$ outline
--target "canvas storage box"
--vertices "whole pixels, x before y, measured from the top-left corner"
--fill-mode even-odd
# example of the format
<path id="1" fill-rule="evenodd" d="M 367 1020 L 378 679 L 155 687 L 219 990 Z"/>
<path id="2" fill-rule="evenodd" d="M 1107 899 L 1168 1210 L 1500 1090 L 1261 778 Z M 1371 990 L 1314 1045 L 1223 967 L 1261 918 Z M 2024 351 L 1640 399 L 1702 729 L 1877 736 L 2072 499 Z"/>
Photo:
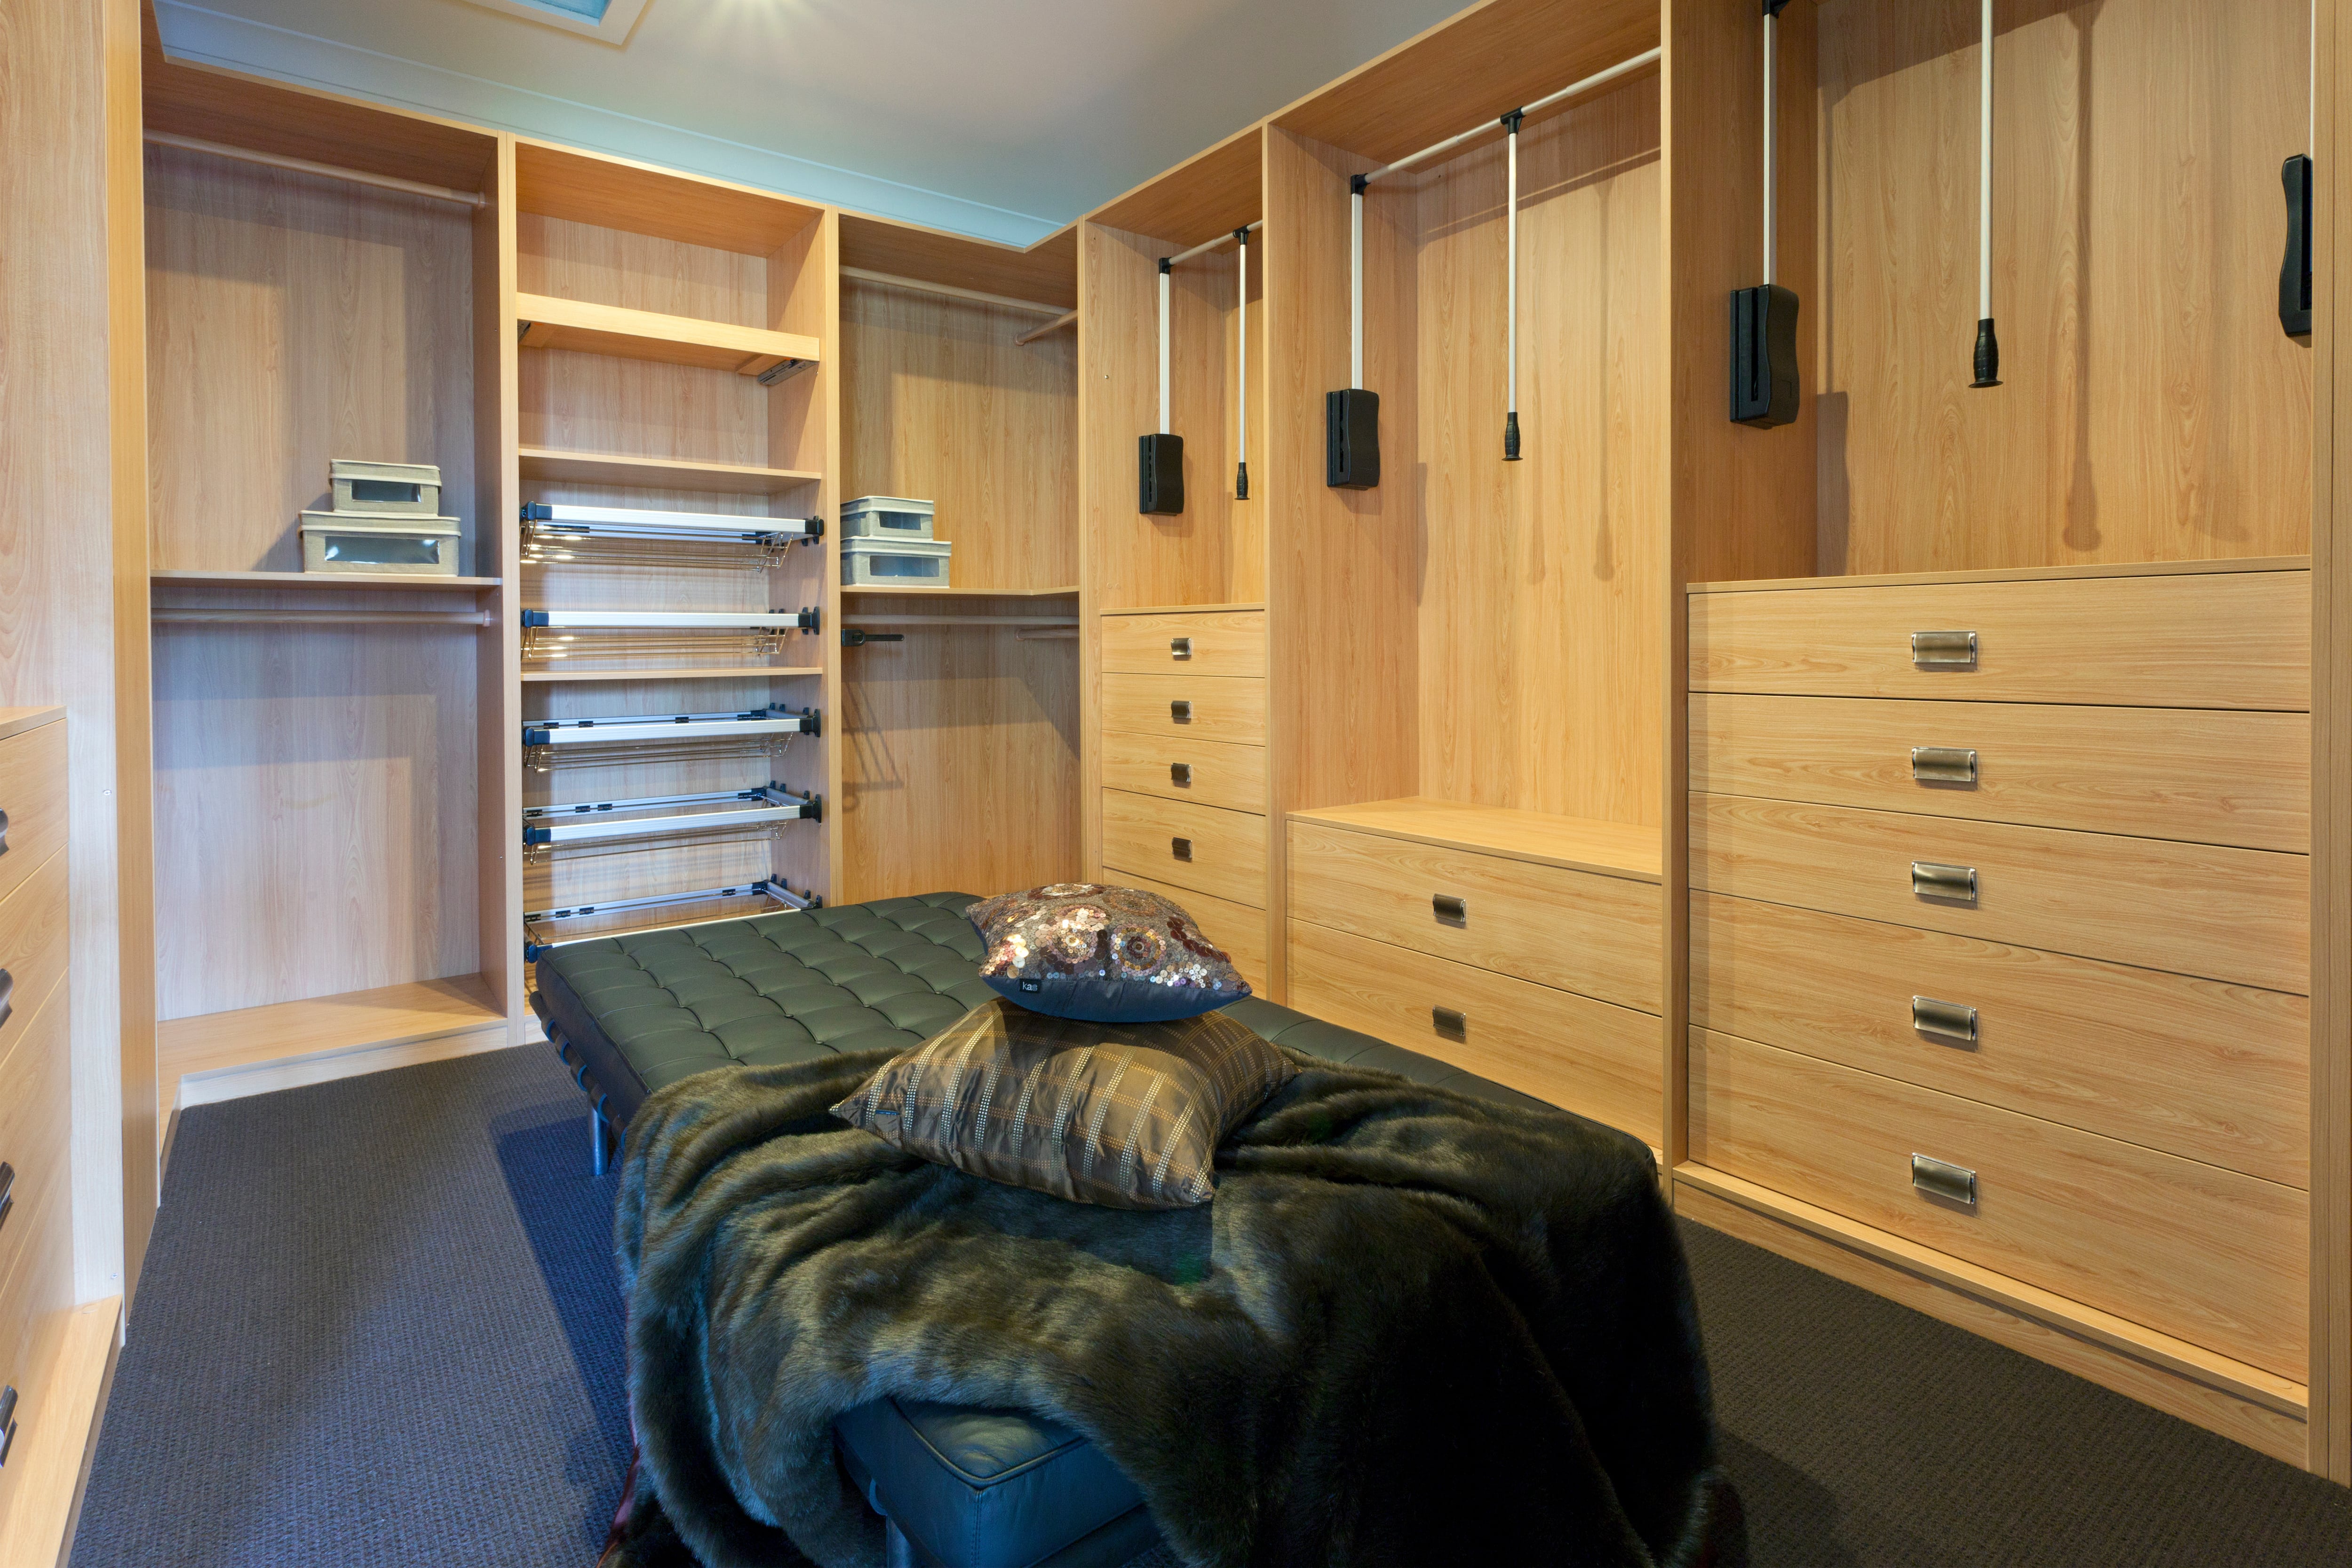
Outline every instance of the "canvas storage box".
<path id="1" fill-rule="evenodd" d="M 943 541 L 891 540 L 844 540 L 842 548 L 844 586 L 949 587 L 951 542 Z"/>
<path id="2" fill-rule="evenodd" d="M 866 497 L 845 502 L 840 515 L 844 538 L 933 541 L 935 502 L 931 500 L 886 497 Z"/>
<path id="3" fill-rule="evenodd" d="M 331 461 L 331 485 L 333 511 L 363 514 L 437 517 L 440 511 L 441 479 L 438 466 L 336 459 Z"/>
<path id="4" fill-rule="evenodd" d="M 305 510 L 301 515 L 300 535 L 305 573 L 388 574 L 459 575 L 460 531 L 457 519 L 439 517 L 392 518 Z"/>

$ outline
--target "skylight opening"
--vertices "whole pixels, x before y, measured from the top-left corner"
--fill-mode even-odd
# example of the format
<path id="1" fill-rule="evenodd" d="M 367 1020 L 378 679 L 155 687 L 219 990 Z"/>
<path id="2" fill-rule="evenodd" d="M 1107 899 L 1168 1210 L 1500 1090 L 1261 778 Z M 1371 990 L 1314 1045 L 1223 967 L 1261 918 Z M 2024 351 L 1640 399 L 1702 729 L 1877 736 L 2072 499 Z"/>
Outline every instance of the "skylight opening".
<path id="1" fill-rule="evenodd" d="M 616 46 L 624 45 L 649 0 L 471 0 L 472 4 L 517 17 L 569 31 Z"/>

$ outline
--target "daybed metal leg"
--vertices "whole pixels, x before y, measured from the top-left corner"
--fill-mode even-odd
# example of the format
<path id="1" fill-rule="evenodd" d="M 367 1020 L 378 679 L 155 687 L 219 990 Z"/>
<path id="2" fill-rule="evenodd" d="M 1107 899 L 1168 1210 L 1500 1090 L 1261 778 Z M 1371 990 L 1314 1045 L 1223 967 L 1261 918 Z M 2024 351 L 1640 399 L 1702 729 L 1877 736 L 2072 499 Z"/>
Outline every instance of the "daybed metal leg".
<path id="1" fill-rule="evenodd" d="M 607 1142 L 604 1120 L 598 1108 L 592 1104 L 589 1110 L 589 1123 L 592 1154 L 592 1175 L 601 1177 L 606 1173 L 608 1161 Z"/>

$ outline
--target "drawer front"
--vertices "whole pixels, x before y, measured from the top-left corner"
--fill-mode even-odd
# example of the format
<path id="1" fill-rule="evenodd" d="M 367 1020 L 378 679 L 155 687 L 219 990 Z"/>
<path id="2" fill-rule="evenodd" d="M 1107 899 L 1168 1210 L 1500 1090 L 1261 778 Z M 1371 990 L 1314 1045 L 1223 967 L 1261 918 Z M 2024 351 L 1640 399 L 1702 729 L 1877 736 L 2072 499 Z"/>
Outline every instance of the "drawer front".
<path id="1" fill-rule="evenodd" d="M 1101 678 L 1101 723 L 1103 731 L 1255 745 L 1265 744 L 1266 683 L 1263 679 L 1105 673 Z"/>
<path id="2" fill-rule="evenodd" d="M 1103 863 L 1107 878 L 1116 881 L 1120 874 L 1145 877 L 1261 910 L 1267 903 L 1266 817 L 1106 789 L 1102 796 Z"/>
<path id="3" fill-rule="evenodd" d="M 1409 842 L 1310 823 L 1289 824 L 1289 911 L 1303 921 L 1651 1013 L 1659 1010 L 1662 964 L 1660 890 L 1656 885 Z"/>
<path id="4" fill-rule="evenodd" d="M 1663 1063 L 1658 1018 L 1653 1016 L 1294 920 L 1288 925 L 1288 1006 L 1429 1056 L 1660 1145 Z M 1456 1016 L 1440 1020 L 1438 1008 Z"/>
<path id="5" fill-rule="evenodd" d="M 1102 784 L 1107 787 L 1236 810 L 1262 813 L 1266 809 L 1266 752 L 1264 747 L 1204 741 L 1189 736 L 1144 735 L 1108 730 L 1102 734 Z"/>
<path id="6" fill-rule="evenodd" d="M 1693 690 L 2199 708 L 2308 710 L 2311 590 L 2307 570 L 1957 584 L 1816 588 L 1692 595 L 1689 608 L 1689 678 Z M 1914 633 L 1975 633 L 1974 661 L 1914 662 Z M 1919 651 L 1933 661 L 1942 651 L 1931 644 Z"/>
<path id="7" fill-rule="evenodd" d="M 5 850 L 0 853 L 0 897 L 5 897 L 67 843 L 67 726 L 64 721 L 56 721 L 0 741 L 0 812 L 6 813 Z"/>
<path id="8" fill-rule="evenodd" d="M 2309 1003 L 2303 997 L 1750 900 L 1698 893 L 1690 900 L 1691 1023 L 2299 1188 L 2308 1185 Z"/>
<path id="9" fill-rule="evenodd" d="M 1101 616 L 1102 668 L 1108 671 L 1252 677 L 1266 675 L 1265 616 L 1260 611 L 1217 611 L 1210 612 Z"/>
<path id="10" fill-rule="evenodd" d="M 38 1005 L 67 970 L 69 952 L 68 889 L 69 856 L 54 853 L 0 901 L 0 969 L 7 974 L 7 1016 L 0 1021 L 0 1061 L 4 1061 Z"/>
<path id="11" fill-rule="evenodd" d="M 2310 721 L 2301 713 L 1996 703 L 1903 701 L 1710 693 L 1693 696 L 1689 707 L 1690 783 L 1694 790 L 2303 853 L 2309 845 Z"/>
<path id="12" fill-rule="evenodd" d="M 0 1378 L 24 1391 L 20 1355 L 27 1312 L 63 1303 L 69 1279 L 53 1259 L 62 1252 L 53 1233 L 67 1230 L 67 1155 L 69 1116 L 66 991 L 60 984 L 46 999 L 27 998 L 26 1027 L 0 1064 L 0 1159 L 15 1168 L 10 1206 L 0 1225 Z"/>
<path id="13" fill-rule="evenodd" d="M 1689 856 L 1693 888 L 2302 994 L 2308 994 L 2308 861 L 2305 856 L 1713 795 L 1692 797 Z M 1947 868 L 1957 896 L 1972 873 L 1975 897 L 1922 896 L 1916 879 L 1939 875 Z"/>
<path id="14" fill-rule="evenodd" d="M 1270 984 L 1268 911 L 1184 888 L 1143 879 L 1129 872 L 1112 875 L 1115 883 L 1163 896 L 1186 910 L 1202 933 L 1223 950 L 1257 995 L 1266 996 Z"/>
<path id="15" fill-rule="evenodd" d="M 1692 1160 L 2294 1380 L 2305 1376 L 2308 1205 L 2304 1192 L 1727 1036 L 1694 1030 L 1689 1060 L 1689 1148 Z M 1915 1153 L 1974 1173 L 1976 1203 L 1965 1206 L 1914 1186 Z"/>

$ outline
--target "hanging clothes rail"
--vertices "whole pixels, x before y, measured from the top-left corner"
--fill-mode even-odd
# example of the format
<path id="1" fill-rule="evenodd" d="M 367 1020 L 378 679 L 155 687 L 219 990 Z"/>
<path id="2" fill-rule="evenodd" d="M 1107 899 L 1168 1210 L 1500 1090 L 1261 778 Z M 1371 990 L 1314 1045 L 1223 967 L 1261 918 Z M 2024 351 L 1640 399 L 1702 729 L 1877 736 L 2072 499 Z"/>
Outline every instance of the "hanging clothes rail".
<path id="1" fill-rule="evenodd" d="M 277 154 L 165 132 L 147 131 L 142 139 L 149 144 L 172 147 L 250 163 L 339 180 L 478 208 L 487 205 L 487 198 L 480 194 Z"/>
<path id="2" fill-rule="evenodd" d="M 1016 346 L 1024 346 L 1063 329 L 1076 324 L 1078 312 L 1072 310 L 1042 325 L 1016 336 L 1013 341 Z"/>

